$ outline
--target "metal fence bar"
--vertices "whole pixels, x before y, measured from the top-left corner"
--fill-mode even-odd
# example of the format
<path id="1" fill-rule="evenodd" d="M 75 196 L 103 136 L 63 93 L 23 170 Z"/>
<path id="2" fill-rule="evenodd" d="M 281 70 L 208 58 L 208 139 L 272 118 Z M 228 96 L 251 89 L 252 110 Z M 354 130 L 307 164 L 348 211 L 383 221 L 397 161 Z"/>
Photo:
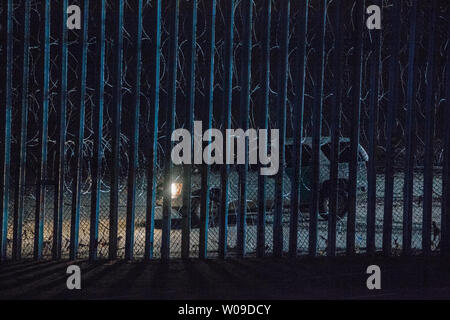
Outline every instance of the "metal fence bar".
<path id="1" fill-rule="evenodd" d="M 185 118 L 186 128 L 191 134 L 191 140 L 190 145 L 192 150 L 193 146 L 192 133 L 194 121 L 195 91 L 195 75 L 196 49 L 197 15 L 198 5 L 197 0 L 186 2 L 186 11 L 191 13 L 187 19 L 189 32 L 188 39 L 189 44 L 187 61 L 189 65 L 187 79 L 187 93 Z M 183 186 L 182 190 L 183 204 L 181 212 L 182 218 L 182 236 L 181 255 L 183 259 L 189 258 L 190 248 L 190 241 L 192 210 L 191 202 L 192 188 L 191 184 L 192 166 L 191 164 L 184 164 L 183 169 Z"/>
<path id="2" fill-rule="evenodd" d="M 100 196 L 101 175 L 103 152 L 102 142 L 103 136 L 103 121 L 104 99 L 104 80 L 105 58 L 105 33 L 106 11 L 106 0 L 100 0 L 99 4 L 100 8 L 92 11 L 95 16 L 95 21 L 99 21 L 99 26 L 96 31 L 96 45 L 95 49 L 98 61 L 96 72 L 89 74 L 94 78 L 93 82 L 97 84 L 95 94 L 95 98 L 97 103 L 93 115 L 93 121 L 94 141 L 93 150 L 92 173 L 92 191 L 91 200 L 89 252 L 89 259 L 92 261 L 97 259 L 98 239 L 98 232 L 100 208 Z"/>
<path id="3" fill-rule="evenodd" d="M 133 257 L 135 224 L 136 200 L 136 172 L 138 164 L 139 130 L 140 105 L 141 73 L 142 66 L 141 61 L 142 29 L 143 6 L 142 0 L 138 0 L 137 17 L 137 28 L 132 30 L 136 32 L 136 47 L 135 66 L 131 68 L 135 74 L 133 89 L 134 99 L 133 104 L 135 108 L 132 121 L 133 125 L 130 142 L 130 162 L 128 174 L 127 193 L 127 207 L 126 230 L 125 258 L 130 261 Z"/>
<path id="4" fill-rule="evenodd" d="M 389 83 L 387 107 L 386 142 L 385 182 L 383 228 L 383 254 L 390 257 L 392 249 L 392 225 L 393 203 L 393 189 L 394 185 L 393 168 L 393 133 L 395 122 L 395 117 L 399 99 L 398 96 L 399 68 L 398 64 L 399 58 L 400 45 L 401 27 L 400 23 L 401 5 L 400 1 L 394 1 L 391 10 L 392 29 L 394 32 L 390 39 L 389 46 L 390 55 L 389 62 Z"/>
<path id="5" fill-rule="evenodd" d="M 23 47 L 22 80 L 22 86 L 20 98 L 21 99 L 20 104 L 20 135 L 18 138 L 18 143 L 19 149 L 17 153 L 18 158 L 16 163 L 20 164 L 17 167 L 16 178 L 17 184 L 15 193 L 14 204 L 13 233 L 13 239 L 12 260 L 20 260 L 22 251 L 22 236 L 24 209 L 25 176 L 27 153 L 27 146 L 26 148 L 27 136 L 28 108 L 29 68 L 30 29 L 31 7 L 31 0 L 26 0 L 24 4 Z"/>
<path id="6" fill-rule="evenodd" d="M 2 125 L 0 141 L 1 150 L 0 155 L 0 166 L 1 164 L 0 182 L 0 261 L 6 260 L 7 238 L 8 227 L 9 205 L 10 174 L 11 142 L 12 103 L 12 85 L 13 45 L 13 1 L 9 0 L 6 4 L 4 3 L 2 20 L 7 22 L 3 24 L 2 29 L 3 47 L 6 52 L 6 60 L 1 69 L 1 77 L 5 79 L 1 83 L 2 90 L 4 93 L 0 103 L 4 106 L 0 109 Z"/>
<path id="7" fill-rule="evenodd" d="M 226 130 L 231 128 L 231 115 L 232 101 L 233 79 L 233 51 L 234 29 L 234 17 L 235 1 L 231 0 L 227 2 L 225 17 L 225 28 L 226 32 L 225 36 L 224 53 L 224 72 L 223 111 L 222 116 L 223 132 L 225 139 L 227 139 Z M 221 168 L 221 193 L 220 216 L 219 239 L 219 257 L 225 258 L 227 253 L 228 218 L 228 212 L 229 208 L 228 201 L 229 201 L 228 194 L 229 190 L 228 185 L 229 183 L 228 178 L 230 170 L 229 166 L 226 162 Z M 225 160 L 230 151 L 228 148 L 229 144 L 229 140 L 224 142 L 225 150 Z"/>
<path id="8" fill-rule="evenodd" d="M 368 166 L 368 191 L 367 214 L 367 236 L 366 240 L 367 250 L 367 254 L 372 255 L 375 253 L 375 236 L 376 214 L 376 196 L 377 186 L 376 163 L 376 159 L 375 155 L 377 142 L 377 130 L 379 103 L 379 86 L 381 42 L 381 30 L 373 29 L 370 31 L 371 39 L 370 74 L 369 113 L 369 142 L 368 153 L 369 157 Z M 382 4 L 380 0 L 373 2 L 373 3 L 381 8 Z"/>
<path id="9" fill-rule="evenodd" d="M 214 79 L 214 63 L 215 41 L 215 29 L 216 7 L 216 0 L 212 0 L 205 3 L 206 15 L 206 38 L 208 45 L 205 55 L 206 66 L 205 70 L 205 94 L 202 113 L 203 117 L 203 127 L 206 123 L 206 130 L 210 129 L 212 125 L 213 101 Z M 208 227 L 209 223 L 210 201 L 209 179 L 210 171 L 209 165 L 203 164 L 201 168 L 201 184 L 204 189 L 201 195 L 200 216 L 199 259 L 205 259 L 207 255 Z"/>
<path id="10" fill-rule="evenodd" d="M 81 39 L 82 43 L 79 59 L 81 63 L 80 90 L 80 103 L 77 115 L 78 124 L 75 135 L 76 136 L 75 159 L 75 168 L 74 177 L 72 185 L 71 223 L 69 255 L 72 260 L 77 258 L 79 243 L 80 206 L 81 190 L 81 185 L 82 163 L 83 153 L 84 135 L 85 117 L 86 81 L 87 67 L 88 35 L 89 7 L 89 0 L 84 0 L 83 4 L 82 35 Z"/>
<path id="11" fill-rule="evenodd" d="M 354 65 L 353 67 L 352 106 L 351 119 L 350 148 L 351 157 L 349 164 L 349 203 L 347 223 L 346 245 L 346 251 L 349 256 L 355 253 L 355 240 L 356 206 L 357 177 L 358 171 L 358 158 L 359 136 L 360 121 L 362 68 L 364 18 L 365 0 L 361 1 L 356 1 L 355 8 L 355 18 L 354 47 L 355 47 L 353 61 Z"/>
<path id="12" fill-rule="evenodd" d="M 242 2 L 244 19 L 243 42 L 243 56 L 241 70 L 242 70 L 241 83 L 240 112 L 240 125 L 242 130 L 246 132 L 249 126 L 249 117 L 251 82 L 251 67 L 252 37 L 252 16 L 253 2 L 250 0 L 246 0 Z M 245 256 L 245 251 L 247 232 L 246 228 L 247 210 L 247 186 L 249 155 L 249 140 L 252 137 L 245 136 L 245 163 L 239 166 L 239 196 L 238 194 L 239 209 L 237 222 L 237 250 L 239 256 Z"/>
<path id="13" fill-rule="evenodd" d="M 116 52 L 115 53 L 115 66 L 114 83 L 112 119 L 112 138 L 111 173 L 110 209 L 109 242 L 109 259 L 115 259 L 117 256 L 118 240 L 118 217 L 119 195 L 120 163 L 120 134 L 121 120 L 122 98 L 122 85 L 123 67 L 122 63 L 123 57 L 123 24 L 124 4 L 123 0 L 119 0 L 115 9 L 117 23 L 114 38 Z"/>
<path id="14" fill-rule="evenodd" d="M 179 0 L 173 0 L 173 7 L 171 7 L 169 46 L 169 57 L 168 61 L 169 67 L 169 78 L 168 103 L 166 117 L 166 141 L 165 143 L 166 149 L 164 165 L 164 190 L 163 209 L 162 232 L 161 257 L 164 261 L 170 258 L 170 251 L 171 215 L 171 194 L 172 172 L 172 167 L 171 152 L 173 145 L 171 137 L 175 127 L 176 99 L 176 88 L 178 61 L 178 35 L 179 13 Z"/>
<path id="15" fill-rule="evenodd" d="M 261 66 L 262 82 L 260 101 L 261 111 L 259 117 L 259 129 L 268 129 L 269 104 L 270 100 L 270 55 L 271 33 L 272 0 L 265 0 L 264 5 L 263 14 L 264 36 L 262 42 L 262 49 L 263 49 Z M 266 212 L 267 208 L 266 203 L 266 176 L 260 174 L 258 177 L 258 215 L 257 238 L 257 257 L 263 257 L 265 254 L 265 234 Z"/>
<path id="16" fill-rule="evenodd" d="M 429 22 L 428 31 L 427 65 L 427 72 L 426 76 L 427 82 L 426 86 L 425 109 L 426 122 L 425 143 L 425 153 L 423 197 L 423 214 L 422 237 L 422 250 L 425 255 L 429 255 L 431 251 L 431 243 L 433 188 L 433 165 L 434 145 L 433 147 L 435 112 L 435 102 L 433 88 L 436 73 L 434 68 L 435 42 L 435 35 L 437 15 L 437 0 L 431 0 L 431 18 Z"/>
<path id="17" fill-rule="evenodd" d="M 290 257 L 296 257 L 298 248 L 298 224 L 300 205 L 300 194 L 301 174 L 302 170 L 301 165 L 302 151 L 301 142 L 303 138 L 303 123 L 304 105 L 305 87 L 306 65 L 306 51 L 307 41 L 306 37 L 307 29 L 309 0 L 301 0 L 299 7 L 300 11 L 297 19 L 296 32 L 296 38 L 297 50 L 295 58 L 294 87 L 295 96 L 293 120 L 294 120 L 293 155 L 292 157 L 293 161 L 292 165 L 294 172 L 292 183 L 291 213 L 290 220 L 289 253 Z"/>
<path id="18" fill-rule="evenodd" d="M 315 256 L 317 252 L 317 221 L 319 212 L 320 176 L 320 160 L 319 155 L 321 144 L 322 112 L 323 98 L 324 59 L 325 51 L 325 35 L 327 8 L 327 0 L 320 0 L 317 12 L 316 22 L 319 28 L 318 35 L 315 41 L 315 54 L 314 65 L 315 63 L 314 98 L 312 116 L 313 131 L 312 132 L 312 148 L 311 155 L 312 173 L 311 196 L 310 216 L 309 235 L 309 256 Z"/>
<path id="19" fill-rule="evenodd" d="M 61 70 L 59 82 L 60 81 L 59 95 L 60 105 L 57 114 L 57 132 L 56 143 L 57 147 L 56 152 L 55 183 L 54 198 L 53 235 L 52 250 L 52 258 L 56 260 L 61 258 L 62 237 L 62 222 L 64 207 L 64 179 L 65 157 L 66 123 L 67 97 L 67 76 L 68 54 L 68 35 L 66 23 L 67 19 L 67 14 L 68 0 L 62 0 L 59 5 L 58 9 L 61 19 L 59 22 L 61 27 L 60 42 L 60 66 Z"/>
<path id="20" fill-rule="evenodd" d="M 450 253 L 450 197 L 445 195 L 450 195 L 450 126 L 447 125 L 444 132 L 444 153 L 443 168 L 442 191 L 441 220 L 442 235 L 441 238 L 441 254 L 448 256 Z M 445 86 L 445 109 L 444 116 L 448 119 L 450 119 L 450 68 L 448 66 L 446 71 Z M 446 65 L 450 66 L 450 47 L 447 47 Z M 447 21 L 447 31 L 450 35 L 450 21 Z"/>
<path id="21" fill-rule="evenodd" d="M 342 4 L 342 0 L 336 0 L 334 6 L 334 23 L 332 27 L 334 28 L 335 39 L 333 59 L 333 64 L 335 77 L 333 81 L 332 91 L 333 90 L 330 133 L 331 137 L 330 172 L 330 183 L 329 188 L 330 192 L 328 222 L 328 237 L 327 256 L 336 256 L 336 227 L 340 204 L 338 198 L 339 188 L 344 187 L 338 184 L 340 141 L 340 124 L 341 116 L 342 94 L 342 77 L 343 71 L 342 56 L 343 52 L 342 37 L 342 12 L 341 8 Z"/>
<path id="22" fill-rule="evenodd" d="M 415 114 L 416 110 L 415 105 L 414 89 L 415 85 L 415 72 L 416 68 L 415 64 L 416 42 L 417 0 L 412 0 L 412 4 L 410 16 L 410 28 L 408 50 L 409 50 L 408 63 L 407 98 L 406 143 L 406 159 L 404 181 L 404 200 L 403 223 L 403 239 L 402 243 L 403 247 L 403 254 L 407 255 L 411 254 L 412 221 L 413 199 L 414 163 L 414 157 L 413 150 L 415 150 Z"/>
<path id="23" fill-rule="evenodd" d="M 151 14 L 151 19 L 149 19 L 149 24 L 151 32 L 151 44 L 147 46 L 143 50 L 144 54 L 149 56 L 150 65 L 148 69 L 149 71 L 150 96 L 151 98 L 148 123 L 149 123 L 148 131 L 150 135 L 150 139 L 147 157 L 149 160 L 147 171 L 147 195 L 146 212 L 145 235 L 145 246 L 144 259 L 148 261 L 153 258 L 154 248 L 154 218 L 156 199 L 156 177 L 158 165 L 157 160 L 157 148 L 158 126 L 160 79 L 160 62 L 161 54 L 160 50 L 161 42 L 161 0 L 157 0 L 152 3 Z"/>
<path id="24" fill-rule="evenodd" d="M 41 5 L 41 17 L 44 17 L 44 21 L 40 35 L 40 43 L 42 47 L 43 56 L 41 58 L 38 74 L 42 74 L 42 87 L 40 95 L 42 103 L 39 118 L 39 148 L 40 152 L 38 158 L 39 163 L 35 213 L 34 255 L 35 260 L 42 258 L 44 221 L 45 211 L 45 189 L 47 170 L 47 153 L 48 129 L 49 89 L 50 45 L 50 0 L 45 0 Z"/>
<path id="25" fill-rule="evenodd" d="M 278 129 L 280 130 L 279 139 L 280 147 L 279 170 L 276 176 L 275 189 L 275 209 L 273 229 L 273 255 L 276 257 L 281 257 L 283 250 L 283 228 L 282 224 L 284 183 L 285 153 L 286 129 L 287 86 L 288 64 L 289 40 L 289 29 L 290 1 L 288 0 L 284 0 L 281 2 L 280 21 L 281 25 L 280 44 L 280 54 L 278 74 L 279 79 L 278 98 Z"/>

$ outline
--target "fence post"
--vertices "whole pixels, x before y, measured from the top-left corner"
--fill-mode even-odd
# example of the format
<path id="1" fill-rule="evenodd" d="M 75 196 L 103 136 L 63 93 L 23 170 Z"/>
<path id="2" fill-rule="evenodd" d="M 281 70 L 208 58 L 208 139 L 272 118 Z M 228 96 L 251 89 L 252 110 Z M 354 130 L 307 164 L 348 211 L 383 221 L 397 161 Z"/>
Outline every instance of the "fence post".
<path id="1" fill-rule="evenodd" d="M 13 45 L 13 0 L 8 0 L 6 4 L 4 2 L 2 20 L 7 22 L 2 26 L 1 35 L 3 51 L 6 52 L 6 63 L 2 64 L 0 77 L 3 78 L 0 85 L 3 93 L 0 104 L 2 105 L 0 118 L 2 125 L 0 141 L 0 163 L 1 167 L 0 172 L 0 262 L 6 259 L 8 225 L 9 207 L 10 179 L 11 136 L 12 106 L 12 85 Z"/>
<path id="2" fill-rule="evenodd" d="M 42 259 L 43 234 L 45 210 L 45 181 L 47 173 L 47 153 L 48 131 L 49 86 L 50 49 L 50 0 L 46 0 L 41 5 L 42 12 L 41 17 L 44 17 L 44 23 L 42 24 L 41 37 L 41 43 L 43 51 L 43 56 L 40 63 L 38 74 L 42 74 L 42 86 L 40 96 L 42 104 L 39 117 L 39 149 L 40 151 L 38 159 L 39 163 L 38 171 L 35 216 L 34 252 L 34 260 Z"/>
<path id="3" fill-rule="evenodd" d="M 225 29 L 224 62 L 224 80 L 222 124 L 223 124 L 223 135 L 227 140 L 226 130 L 231 128 L 231 117 L 233 82 L 233 51 L 234 29 L 234 17 L 235 1 L 233 0 L 229 0 L 227 4 L 225 16 Z M 229 183 L 228 178 L 230 170 L 229 165 L 225 162 L 221 168 L 221 194 L 220 217 L 219 240 L 219 258 L 225 258 L 227 253 L 228 218 L 228 209 L 229 211 L 228 199 Z M 224 159 L 226 159 L 230 151 L 227 147 L 229 146 L 228 141 L 224 140 L 224 145 Z"/>
<path id="4" fill-rule="evenodd" d="M 265 0 L 264 4 L 263 15 L 264 34 L 262 46 L 263 50 L 262 57 L 261 71 L 262 77 L 262 83 L 260 100 L 261 112 L 259 116 L 259 128 L 269 130 L 268 123 L 270 95 L 270 60 L 271 30 L 271 9 L 272 0 Z M 265 235 L 266 227 L 265 229 L 266 217 L 266 176 L 259 174 L 258 177 L 258 215 L 257 238 L 257 257 L 263 257 L 265 254 Z"/>
<path id="5" fill-rule="evenodd" d="M 59 101 L 60 105 L 57 111 L 57 119 L 56 155 L 55 178 L 54 203 L 53 230 L 52 258 L 56 260 L 61 258 L 62 228 L 62 222 L 64 207 L 64 179 L 65 157 L 66 123 L 67 95 L 67 73 L 68 51 L 68 36 L 66 23 L 67 19 L 67 14 L 68 0 L 62 0 L 59 5 L 58 16 L 61 28 L 60 39 L 60 80 Z"/>
<path id="6" fill-rule="evenodd" d="M 206 125 L 206 130 L 210 129 L 212 125 L 213 107 L 214 74 L 214 63 L 215 41 L 215 29 L 216 7 L 216 0 L 210 0 L 205 4 L 206 12 L 206 39 L 209 44 L 205 56 L 206 64 L 205 90 L 202 115 L 203 125 L 203 130 L 205 130 L 205 123 Z M 201 168 L 201 186 L 206 189 L 201 193 L 200 220 L 199 254 L 199 259 L 205 259 L 207 255 L 208 229 L 209 221 L 210 203 L 209 177 L 210 171 L 209 165 L 203 164 Z"/>
<path id="7" fill-rule="evenodd" d="M 396 111 L 399 104 L 398 99 L 399 65 L 398 65 L 400 46 L 401 26 L 400 22 L 401 4 L 399 1 L 394 1 L 391 10 L 392 29 L 394 33 L 389 43 L 390 56 L 389 61 L 389 86 L 387 107 L 386 140 L 385 184 L 383 227 L 383 255 L 390 256 L 392 252 L 392 225 L 393 203 L 393 196 L 394 176 L 393 168 L 394 154 L 392 137 L 394 128 Z"/>
<path id="8" fill-rule="evenodd" d="M 347 246 L 346 251 L 347 255 L 351 255 L 355 253 L 355 230 L 356 208 L 356 200 L 358 165 L 357 159 L 358 159 L 359 136 L 360 120 L 361 98 L 362 64 L 364 21 L 364 16 L 365 0 L 360 1 L 356 1 L 355 9 L 356 13 L 356 23 L 355 21 L 356 28 L 354 35 L 354 56 L 352 98 L 351 120 L 350 148 L 351 158 L 349 164 L 349 206 L 347 222 L 347 229 L 346 240 Z"/>
<path id="9" fill-rule="evenodd" d="M 412 199 L 413 195 L 414 177 L 414 165 L 415 135 L 415 115 L 416 111 L 414 91 L 415 87 L 415 75 L 416 67 L 415 63 L 416 35 L 417 7 L 417 0 L 413 0 L 410 15 L 410 28 L 408 50 L 409 50 L 408 63 L 407 97 L 406 148 L 406 158 L 404 182 L 404 201 L 403 224 L 403 240 L 402 242 L 404 255 L 411 255 L 411 240 L 412 234 L 411 230 L 412 226 L 412 215 L 413 203 Z"/>
<path id="10" fill-rule="evenodd" d="M 161 256 L 163 260 L 169 259 L 170 255 L 171 213 L 171 194 L 172 172 L 172 167 L 171 152 L 173 144 L 171 138 L 172 133 L 175 128 L 176 96 L 176 88 L 178 61 L 178 40 L 179 8 L 179 0 L 173 0 L 174 7 L 171 8 L 169 50 L 169 58 L 168 62 L 169 66 L 169 80 L 168 99 L 166 131 L 166 141 L 164 169 L 164 191 L 163 210 L 162 233 Z"/>
<path id="11" fill-rule="evenodd" d="M 279 171 L 276 176 L 275 191 L 275 209 L 273 229 L 273 255 L 276 257 L 281 257 L 283 250 L 283 231 L 282 220 L 284 200 L 283 198 L 284 188 L 285 149 L 286 131 L 286 114 L 287 92 L 288 59 L 289 47 L 289 26 L 290 0 L 283 0 L 281 4 L 280 15 L 282 28 L 280 36 L 280 54 L 278 75 L 279 79 L 278 100 L 278 127 L 280 131 L 280 161 Z"/>
<path id="12" fill-rule="evenodd" d="M 117 257 L 118 237 L 118 217 L 119 195 L 120 165 L 120 134 L 121 120 L 122 98 L 122 82 L 123 68 L 122 64 L 123 56 L 123 23 L 124 5 L 123 0 L 119 0 L 117 3 L 116 14 L 117 19 L 114 40 L 116 52 L 115 57 L 115 67 L 112 118 L 112 160 L 111 167 L 112 167 L 110 196 L 109 247 L 109 259 L 113 260 Z"/>
<path id="13" fill-rule="evenodd" d="M 308 14 L 309 0 L 302 0 L 299 5 L 300 11 L 297 23 L 296 34 L 297 53 L 295 59 L 294 86 L 295 95 L 293 120 L 294 122 L 293 153 L 292 160 L 293 174 L 291 189 L 292 187 L 290 226 L 289 247 L 289 257 L 296 257 L 298 248 L 298 219 L 300 207 L 300 190 L 302 169 L 301 164 L 302 153 L 303 127 L 304 102 L 305 88 L 306 64 L 306 53 L 307 41 L 306 36 L 307 32 Z"/>
<path id="14" fill-rule="evenodd" d="M 338 195 L 339 189 L 338 181 L 340 144 L 340 125 L 341 115 L 342 93 L 342 76 L 343 72 L 342 55 L 343 50 L 342 23 L 342 1 L 338 0 L 334 5 L 334 18 L 335 20 L 333 25 L 335 37 L 335 41 L 333 59 L 334 76 L 332 89 L 333 91 L 332 103 L 331 122 L 330 134 L 331 136 L 330 172 L 330 197 L 328 219 L 328 237 L 327 256 L 336 256 L 336 226 L 339 209 Z"/>
<path id="15" fill-rule="evenodd" d="M 160 51 L 161 41 L 161 0 L 156 0 L 152 2 L 150 25 L 150 31 L 152 42 L 149 48 L 144 48 L 144 52 L 149 51 L 149 74 L 150 94 L 151 98 L 149 114 L 149 126 L 148 131 L 151 136 L 147 156 L 149 160 L 147 175 L 147 193 L 146 214 L 145 237 L 145 246 L 144 259 L 147 261 L 153 258 L 154 242 L 154 214 L 156 198 L 156 176 L 158 167 L 157 156 L 157 150 L 159 102 L 160 76 L 160 59 L 161 55 Z"/>
<path id="16" fill-rule="evenodd" d="M 18 144 L 19 148 L 18 153 L 16 179 L 17 183 L 14 202 L 13 236 L 13 241 L 12 260 L 21 260 L 22 242 L 22 235 L 24 208 L 25 183 L 26 183 L 25 177 L 27 150 L 26 146 L 27 140 L 28 107 L 29 69 L 30 26 L 31 6 L 31 0 L 26 0 L 24 4 L 24 26 L 22 74 L 22 86 L 20 100 L 21 109 L 20 112 L 20 135 L 18 139 Z"/>
<path id="17" fill-rule="evenodd" d="M 325 35 L 327 8 L 327 0 L 321 0 L 319 4 L 319 8 L 317 12 L 316 22 L 319 27 L 318 37 L 316 38 L 315 49 L 317 51 L 314 56 L 315 72 L 314 101 L 312 115 L 312 159 L 312 174 L 311 197 L 310 217 L 309 236 L 309 256 L 316 256 L 317 246 L 317 220 L 319 211 L 320 177 L 320 160 L 319 155 L 321 143 L 322 114 L 323 96 L 324 61 L 325 47 Z"/>
<path id="18" fill-rule="evenodd" d="M 249 117 L 251 82 L 251 63 L 252 41 L 252 11 L 253 2 L 250 0 L 246 0 L 241 4 L 244 6 L 243 11 L 244 18 L 243 43 L 243 53 L 241 69 L 242 70 L 241 83 L 240 112 L 240 125 L 242 130 L 246 132 L 249 126 Z M 237 247 L 238 255 L 242 257 L 245 256 L 247 230 L 246 229 L 247 207 L 247 184 L 249 156 L 249 149 L 248 151 L 250 137 L 245 136 L 245 163 L 239 166 L 239 193 L 238 197 L 239 207 L 237 223 Z"/>
<path id="19" fill-rule="evenodd" d="M 104 79 L 105 57 L 105 32 L 106 10 L 106 0 L 100 0 L 100 10 L 95 10 L 96 20 L 101 25 L 97 28 L 96 35 L 96 50 L 98 62 L 97 68 L 95 73 L 90 73 L 97 85 L 95 93 L 97 105 L 93 115 L 94 144 L 93 149 L 92 174 L 92 191 L 91 200 L 90 227 L 89 260 L 93 261 L 97 259 L 98 240 L 98 231 L 100 208 L 100 194 L 101 174 L 103 154 L 102 139 L 103 141 L 103 120 L 104 98 Z"/>
<path id="20" fill-rule="evenodd" d="M 370 74 L 369 113 L 369 145 L 368 152 L 369 156 L 368 167 L 368 192 L 367 215 L 367 254 L 372 255 L 375 253 L 375 241 L 376 207 L 377 175 L 376 174 L 376 156 L 375 156 L 377 141 L 377 128 L 379 103 L 378 99 L 379 93 L 380 56 L 381 48 L 380 49 L 381 40 L 381 30 L 374 29 L 370 31 L 371 37 Z M 383 3 L 379 0 L 373 3 L 377 5 L 381 8 Z"/>
<path id="21" fill-rule="evenodd" d="M 79 243 L 80 206 L 81 188 L 81 181 L 84 135 L 85 113 L 86 83 L 87 66 L 88 34 L 89 8 L 89 0 L 84 0 L 83 9 L 83 16 L 82 35 L 81 39 L 82 43 L 81 51 L 79 53 L 78 61 L 81 61 L 80 90 L 80 101 L 79 109 L 76 116 L 78 125 L 76 128 L 75 155 L 75 176 L 73 180 L 72 187 L 71 221 L 70 244 L 70 259 L 73 260 L 77 258 Z"/>
<path id="22" fill-rule="evenodd" d="M 431 17 L 428 28 L 427 69 L 426 80 L 427 78 L 425 104 L 426 127 L 425 138 L 425 150 L 424 187 L 423 212 L 422 239 L 422 250 L 425 255 L 429 255 L 431 252 L 431 241 L 433 192 L 433 161 L 434 149 L 433 145 L 435 113 L 435 102 L 433 88 L 436 73 L 434 68 L 435 52 L 435 35 L 437 15 L 437 0 L 431 0 Z"/>
<path id="23" fill-rule="evenodd" d="M 138 165 L 139 149 L 139 127 L 140 105 L 141 73 L 141 57 L 142 35 L 142 18 L 143 14 L 142 5 L 142 0 L 138 0 L 137 18 L 136 27 L 133 31 L 136 32 L 135 42 L 136 40 L 135 64 L 132 68 L 135 74 L 133 89 L 134 98 L 133 101 L 134 109 L 132 121 L 133 125 L 130 142 L 130 163 L 128 172 L 127 195 L 126 241 L 125 248 L 125 259 L 130 260 L 133 258 L 135 222 L 136 200 L 136 170 Z"/>

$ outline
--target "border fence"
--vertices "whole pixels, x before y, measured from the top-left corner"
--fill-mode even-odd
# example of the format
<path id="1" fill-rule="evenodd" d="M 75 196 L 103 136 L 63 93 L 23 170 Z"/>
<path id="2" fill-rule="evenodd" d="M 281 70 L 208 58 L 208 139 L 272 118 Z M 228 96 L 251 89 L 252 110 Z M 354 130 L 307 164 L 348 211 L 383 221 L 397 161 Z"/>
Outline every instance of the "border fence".
<path id="1" fill-rule="evenodd" d="M 450 26 L 449 1 L 387 0 L 83 0 L 5 0 L 1 3 L 0 36 L 0 261 L 27 259 L 151 259 L 274 256 L 381 254 L 390 255 L 450 253 Z M 202 121 L 203 129 L 280 129 L 280 168 L 275 176 L 259 175 L 260 165 L 249 164 L 247 143 L 245 164 L 172 164 L 172 132 L 179 127 L 193 133 L 195 120 Z M 381 7 L 381 29 L 370 29 L 366 26 L 368 5 Z M 68 29 L 67 22 L 74 12 L 67 7 L 75 5 L 80 9 L 80 29 Z"/>

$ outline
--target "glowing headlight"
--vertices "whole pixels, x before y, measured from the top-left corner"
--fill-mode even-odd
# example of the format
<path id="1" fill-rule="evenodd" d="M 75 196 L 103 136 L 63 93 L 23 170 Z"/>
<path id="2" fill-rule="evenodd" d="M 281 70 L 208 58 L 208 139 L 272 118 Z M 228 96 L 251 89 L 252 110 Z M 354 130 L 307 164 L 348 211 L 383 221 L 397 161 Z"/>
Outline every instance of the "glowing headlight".
<path id="1" fill-rule="evenodd" d="M 179 196 L 180 196 L 182 189 L 182 183 L 172 183 L 171 186 L 171 198 L 173 199 L 178 197 Z"/>

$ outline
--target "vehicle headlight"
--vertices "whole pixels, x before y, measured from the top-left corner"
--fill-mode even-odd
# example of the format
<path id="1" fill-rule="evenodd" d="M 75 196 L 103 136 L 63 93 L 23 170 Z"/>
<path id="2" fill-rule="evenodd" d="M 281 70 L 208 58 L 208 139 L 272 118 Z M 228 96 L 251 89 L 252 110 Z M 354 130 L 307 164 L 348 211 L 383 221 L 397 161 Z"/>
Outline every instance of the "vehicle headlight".
<path id="1" fill-rule="evenodd" d="M 171 198 L 174 199 L 180 196 L 182 189 L 182 183 L 172 183 L 171 186 Z"/>

